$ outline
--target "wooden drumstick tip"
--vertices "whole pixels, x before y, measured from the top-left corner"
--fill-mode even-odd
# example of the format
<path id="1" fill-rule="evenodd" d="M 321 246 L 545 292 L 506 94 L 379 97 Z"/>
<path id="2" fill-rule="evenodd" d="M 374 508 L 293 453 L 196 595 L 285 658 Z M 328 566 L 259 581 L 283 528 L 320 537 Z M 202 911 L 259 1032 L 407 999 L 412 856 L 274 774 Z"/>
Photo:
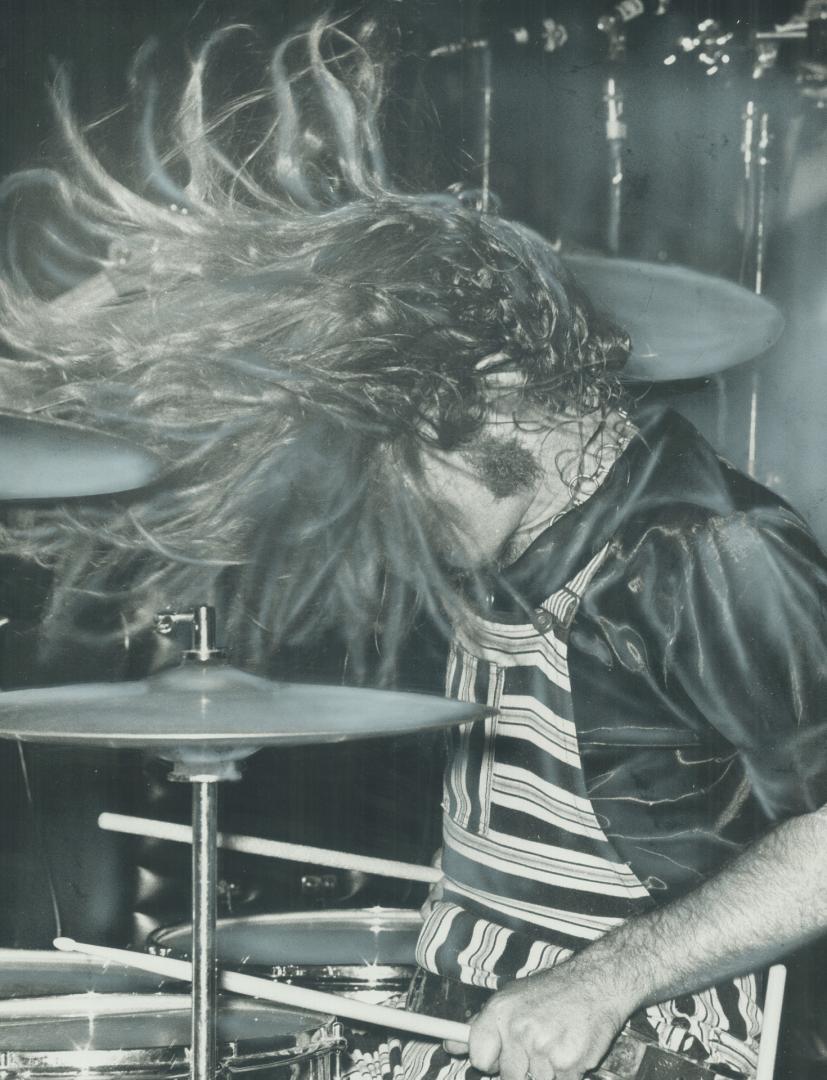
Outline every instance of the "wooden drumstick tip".
<path id="1" fill-rule="evenodd" d="M 79 952 L 76 940 L 65 936 L 61 936 L 53 939 L 53 946 L 60 951 L 69 952 Z"/>

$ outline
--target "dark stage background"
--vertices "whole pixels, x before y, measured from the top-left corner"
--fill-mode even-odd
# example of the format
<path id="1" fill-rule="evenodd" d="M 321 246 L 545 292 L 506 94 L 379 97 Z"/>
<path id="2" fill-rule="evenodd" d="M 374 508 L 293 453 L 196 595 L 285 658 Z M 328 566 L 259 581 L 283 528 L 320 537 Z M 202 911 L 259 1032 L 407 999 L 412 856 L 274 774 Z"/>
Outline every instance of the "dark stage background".
<path id="1" fill-rule="evenodd" d="M 749 102 L 768 115 L 765 290 L 785 313 L 788 329 L 769 354 L 715 377 L 640 389 L 651 400 L 665 400 L 688 415 L 727 458 L 785 496 L 808 518 L 822 543 L 827 542 L 827 500 L 824 486 L 827 296 L 827 116 L 819 98 L 821 72 L 813 44 L 789 42 L 761 64 L 752 33 L 782 24 L 802 10 L 787 2 L 645 2 L 645 13 L 628 24 L 625 56 L 610 60 L 608 35 L 597 29 L 598 17 L 613 5 L 593 0 L 382 0 L 358 9 L 376 17 L 396 58 L 386 133 L 391 161 L 406 186 L 442 189 L 455 182 L 491 187 L 506 214 L 528 222 L 567 250 L 609 251 L 611 170 L 606 135 L 606 81 L 614 75 L 623 93 L 627 128 L 618 251 L 633 258 L 681 264 L 755 286 L 755 222 L 744 180 L 744 114 Z M 161 769 L 135 755 L 27 749 L 25 771 L 16 748 L 0 744 L 0 946 L 44 947 L 55 934 L 54 893 L 65 933 L 118 944 L 139 940 L 157 925 L 189 918 L 185 850 L 103 835 L 94 823 L 103 808 L 186 820 L 189 792 L 167 785 Z M 126 98 L 128 62 L 147 37 L 157 37 L 159 64 L 172 86 L 183 76 L 187 44 L 232 21 L 251 22 L 267 43 L 321 11 L 353 12 L 355 5 L 267 0 L 0 0 L 0 172 L 60 156 L 51 132 L 46 86 L 56 61 L 69 64 L 78 112 L 92 121 Z M 222 789 L 222 828 L 427 863 L 438 844 L 441 741 L 431 737 L 254 757 L 242 783 Z M 235 913 L 331 906 L 419 905 L 425 893 L 415 886 L 236 856 L 222 860 L 222 911 Z M 0 613 L 10 616 L 0 655 L 2 687 L 141 676 L 148 659 L 141 650 L 102 657 L 67 648 L 66 661 L 43 666 L 33 654 L 32 639 L 49 579 L 6 563 L 0 581 Z M 790 1076 L 807 1075 L 798 1053 L 812 1052 L 812 1040 L 800 1033 L 818 1009 L 821 960 L 809 954 L 790 998 L 785 1068 Z M 107 161 L 126 174 L 132 151 L 128 123 L 106 126 Z M 290 657 L 311 677 L 337 679 L 336 657 Z M 241 73 L 227 71 L 228 87 L 243 90 Z"/>

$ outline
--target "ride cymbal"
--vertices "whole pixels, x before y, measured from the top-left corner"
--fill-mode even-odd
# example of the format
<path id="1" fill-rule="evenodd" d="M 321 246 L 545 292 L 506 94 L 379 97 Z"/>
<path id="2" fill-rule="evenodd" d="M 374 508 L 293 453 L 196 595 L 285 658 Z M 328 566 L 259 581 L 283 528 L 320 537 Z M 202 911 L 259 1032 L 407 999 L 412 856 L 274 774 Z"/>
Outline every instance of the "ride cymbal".
<path id="1" fill-rule="evenodd" d="M 632 351 L 622 376 L 631 381 L 672 381 L 704 377 L 757 357 L 775 343 L 784 328 L 784 318 L 773 303 L 733 282 L 681 266 L 583 254 L 563 255 L 563 260 L 598 307 L 614 318 L 632 337 Z"/>

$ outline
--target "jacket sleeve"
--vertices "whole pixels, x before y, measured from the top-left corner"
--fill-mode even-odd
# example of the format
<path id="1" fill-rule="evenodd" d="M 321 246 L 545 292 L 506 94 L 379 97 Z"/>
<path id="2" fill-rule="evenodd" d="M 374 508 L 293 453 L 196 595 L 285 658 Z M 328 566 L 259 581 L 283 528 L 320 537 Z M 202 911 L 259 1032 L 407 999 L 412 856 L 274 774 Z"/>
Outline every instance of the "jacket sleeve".
<path id="1" fill-rule="evenodd" d="M 665 691 L 680 695 L 739 752 L 754 792 L 771 821 L 813 809 L 827 802 L 827 560 L 800 519 L 785 506 L 778 504 L 712 517 L 663 541 L 672 548 L 668 571 L 644 618 L 664 623 L 651 632 L 665 642 L 661 658 Z"/>

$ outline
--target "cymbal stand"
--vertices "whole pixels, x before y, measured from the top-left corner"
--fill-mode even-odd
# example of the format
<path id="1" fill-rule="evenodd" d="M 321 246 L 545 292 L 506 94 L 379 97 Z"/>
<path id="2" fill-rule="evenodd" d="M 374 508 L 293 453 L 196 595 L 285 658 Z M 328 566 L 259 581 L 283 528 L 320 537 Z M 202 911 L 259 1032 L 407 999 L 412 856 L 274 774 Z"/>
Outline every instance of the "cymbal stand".
<path id="1" fill-rule="evenodd" d="M 755 33 L 751 39 L 755 54 L 753 80 L 763 79 L 776 65 L 780 46 L 792 42 L 801 42 L 798 48 L 803 50 L 798 61 L 799 80 L 805 96 L 812 97 L 818 106 L 823 108 L 827 99 L 824 88 L 827 71 L 827 5 L 821 0 L 807 0 L 803 14 L 772 30 Z M 763 294 L 767 223 L 767 177 L 772 137 L 769 112 L 758 109 L 754 95 L 747 105 L 744 115 L 744 135 L 742 149 L 744 157 L 745 205 L 745 247 L 742 265 L 742 281 L 746 270 L 747 243 L 751 238 L 753 245 L 753 289 L 758 294 Z M 759 373 L 753 369 L 747 455 L 747 470 L 750 476 L 756 476 Z"/>
<path id="2" fill-rule="evenodd" d="M 605 132 L 609 155 L 609 177 L 610 181 L 607 232 L 607 247 L 610 254 L 617 254 L 620 249 L 624 179 L 624 153 L 627 136 L 627 128 L 623 118 L 624 100 L 619 74 L 621 65 L 626 55 L 626 36 L 620 21 L 615 15 L 601 17 L 596 26 L 608 36 L 610 72 L 605 84 L 604 100 L 606 107 Z"/>
<path id="3" fill-rule="evenodd" d="M 606 104 L 606 136 L 609 152 L 609 163 L 610 179 L 607 242 L 608 251 L 612 254 L 617 254 L 620 249 L 620 236 L 623 202 L 624 168 L 624 148 L 627 136 L 627 129 L 623 117 L 624 101 L 618 79 L 613 75 L 607 79 L 604 100 Z"/>
<path id="4" fill-rule="evenodd" d="M 492 200 L 491 189 L 492 121 L 493 89 L 492 52 L 490 41 L 486 38 L 466 39 L 436 47 L 429 52 L 429 58 L 445 57 L 461 55 L 467 52 L 477 52 L 480 57 L 480 92 L 481 98 L 479 140 L 479 155 L 481 184 L 476 200 L 476 208 L 483 213 L 490 213 Z M 461 183 L 459 187 L 464 189 L 465 185 Z"/>
<path id="5" fill-rule="evenodd" d="M 743 116 L 743 136 L 742 141 L 744 197 L 744 247 L 742 255 L 741 280 L 747 276 L 749 255 L 751 255 L 751 285 L 756 295 L 762 295 L 764 290 L 764 275 L 767 240 L 768 202 L 767 196 L 771 138 L 770 115 L 760 102 L 757 93 L 746 104 Z M 747 445 L 747 473 L 755 478 L 757 469 L 758 408 L 759 374 L 754 369 L 751 378 L 751 385 Z M 771 43 L 755 40 L 756 55 L 753 75 L 756 80 L 762 78 L 774 67 L 777 57 L 777 50 Z"/>
<path id="6" fill-rule="evenodd" d="M 217 994 L 216 971 L 217 847 L 217 825 L 218 781 L 241 778 L 237 762 L 197 756 L 192 759 L 176 758 L 170 780 L 192 783 L 192 929 L 192 1035 L 190 1069 L 191 1080 L 214 1080 L 217 1066 L 216 1039 Z M 215 647 L 215 615 L 213 607 L 201 605 L 192 611 L 162 613 L 156 616 L 156 631 L 169 635 L 177 624 L 186 623 L 192 631 L 191 647 L 183 653 L 183 663 L 210 665 L 224 661 L 225 652 Z"/>

